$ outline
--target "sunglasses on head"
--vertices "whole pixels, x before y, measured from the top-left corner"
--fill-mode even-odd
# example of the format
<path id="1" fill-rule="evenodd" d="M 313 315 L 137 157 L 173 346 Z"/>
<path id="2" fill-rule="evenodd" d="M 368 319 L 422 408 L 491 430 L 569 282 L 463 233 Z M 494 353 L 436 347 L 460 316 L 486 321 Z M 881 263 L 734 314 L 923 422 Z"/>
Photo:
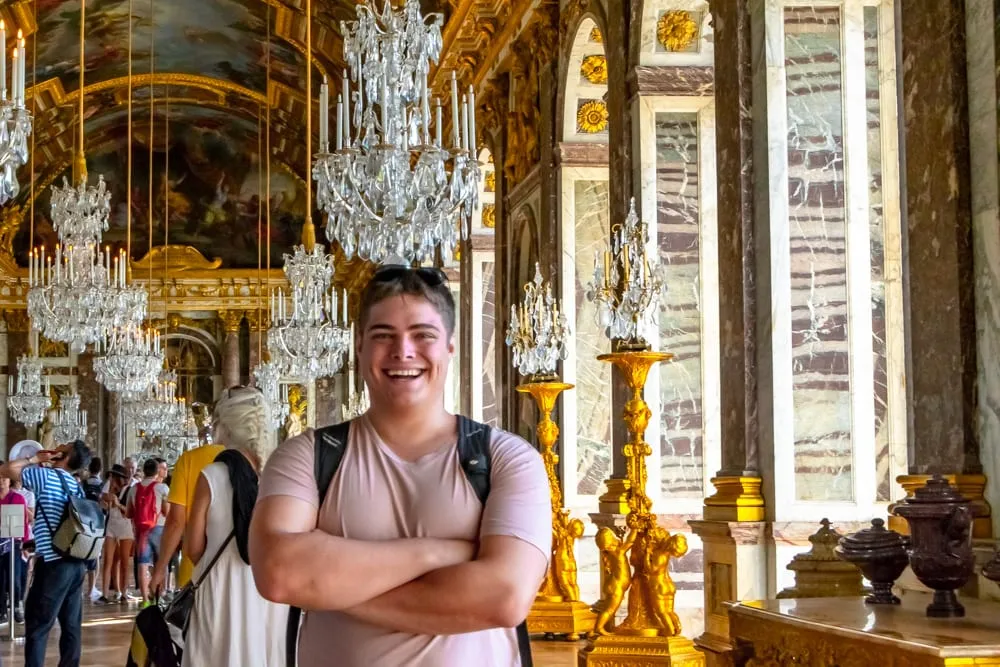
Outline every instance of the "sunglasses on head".
<path id="1" fill-rule="evenodd" d="M 394 264 L 392 265 L 385 265 L 378 268 L 373 275 L 372 282 L 379 283 L 390 282 L 398 280 L 407 275 L 414 275 L 419 279 L 428 287 L 436 287 L 448 282 L 448 278 L 444 272 L 437 268 L 431 267 L 421 267 L 415 268 L 403 265 Z"/>

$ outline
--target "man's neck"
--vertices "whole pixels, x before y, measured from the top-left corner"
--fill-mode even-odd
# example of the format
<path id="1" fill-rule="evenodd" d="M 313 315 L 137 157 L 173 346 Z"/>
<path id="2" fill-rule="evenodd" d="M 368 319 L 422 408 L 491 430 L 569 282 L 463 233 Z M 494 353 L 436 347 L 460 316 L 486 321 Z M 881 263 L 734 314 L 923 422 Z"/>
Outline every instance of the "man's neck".
<path id="1" fill-rule="evenodd" d="M 383 442 L 403 457 L 418 456 L 442 445 L 441 439 L 444 434 L 452 435 L 456 427 L 455 417 L 446 411 L 442 404 L 430 409 L 423 408 L 398 411 L 391 408 L 379 409 L 373 405 L 367 413 L 367 417 Z"/>

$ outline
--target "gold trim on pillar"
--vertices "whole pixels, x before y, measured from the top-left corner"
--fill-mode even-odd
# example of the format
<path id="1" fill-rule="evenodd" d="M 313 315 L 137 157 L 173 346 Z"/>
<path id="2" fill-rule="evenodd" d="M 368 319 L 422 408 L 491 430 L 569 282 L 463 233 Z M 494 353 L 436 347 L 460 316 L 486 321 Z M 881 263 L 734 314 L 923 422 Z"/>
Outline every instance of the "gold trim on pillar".
<path id="1" fill-rule="evenodd" d="M 241 322 L 244 316 L 244 311 L 240 310 L 223 310 L 218 313 L 219 320 L 222 323 L 223 329 L 226 334 L 233 333 L 237 333 L 239 330 Z"/>
<path id="2" fill-rule="evenodd" d="M 710 479 L 716 490 L 715 495 L 705 499 L 704 516 L 705 520 L 724 521 L 763 521 L 765 504 L 761 491 L 762 479 L 758 477 L 738 476 L 725 476 Z"/>
<path id="3" fill-rule="evenodd" d="M 971 504 L 980 508 L 982 514 L 976 517 L 973 522 L 973 539 L 989 539 L 993 537 L 991 514 L 991 507 L 984 497 L 987 480 L 984 474 L 946 474 L 942 476 L 960 492 Z M 926 484 L 932 475 L 899 475 L 896 480 L 906 492 L 906 498 L 912 498 L 916 490 Z M 906 520 L 897 516 L 893 512 L 897 503 L 889 506 L 888 524 L 889 528 L 904 535 L 909 535 L 909 526 Z"/>
<path id="4" fill-rule="evenodd" d="M 6 310 L 4 314 L 4 318 L 7 324 L 7 332 L 28 332 L 31 326 L 30 319 L 26 310 Z"/>

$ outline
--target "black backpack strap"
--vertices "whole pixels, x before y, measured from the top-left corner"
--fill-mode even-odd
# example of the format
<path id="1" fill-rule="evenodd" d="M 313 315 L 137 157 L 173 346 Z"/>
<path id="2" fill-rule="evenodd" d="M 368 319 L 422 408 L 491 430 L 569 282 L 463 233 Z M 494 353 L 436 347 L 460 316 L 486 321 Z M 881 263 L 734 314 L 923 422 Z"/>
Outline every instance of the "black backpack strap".
<path id="1" fill-rule="evenodd" d="M 460 461 L 466 476 L 481 502 L 485 505 L 490 491 L 491 457 L 490 445 L 492 429 L 489 425 L 477 422 L 459 414 L 458 419 L 459 436 L 458 441 L 458 449 Z M 516 633 L 521 667 L 532 667 L 533 663 L 528 629 L 526 620 L 517 626 Z"/>
<path id="2" fill-rule="evenodd" d="M 342 461 L 348 442 L 350 421 L 314 430 L 314 474 L 317 485 L 319 504 L 320 509 L 334 477 Z M 286 667 L 296 667 L 297 648 L 302 609 L 292 606 L 289 611 L 286 639 Z"/>
<path id="3" fill-rule="evenodd" d="M 491 456 L 490 447 L 491 429 L 489 425 L 480 423 L 459 414 L 458 419 L 459 436 L 458 441 L 458 452 L 461 465 L 466 476 L 481 502 L 485 505 L 490 489 Z"/>

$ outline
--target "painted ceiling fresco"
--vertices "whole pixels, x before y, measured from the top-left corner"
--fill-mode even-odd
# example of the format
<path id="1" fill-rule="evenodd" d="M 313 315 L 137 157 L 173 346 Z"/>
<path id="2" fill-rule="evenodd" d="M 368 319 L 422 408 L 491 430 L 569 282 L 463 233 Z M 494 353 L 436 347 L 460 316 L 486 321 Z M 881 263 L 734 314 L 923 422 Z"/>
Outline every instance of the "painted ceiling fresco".
<path id="1" fill-rule="evenodd" d="M 132 145 L 132 257 L 137 260 L 146 254 L 150 240 L 150 170 L 152 174 L 152 245 L 168 243 L 194 246 L 209 259 L 222 258 L 222 267 L 256 267 L 258 259 L 258 218 L 266 220 L 266 210 L 261 210 L 260 201 L 263 179 L 256 123 L 234 118 L 220 110 L 191 107 L 170 114 L 169 147 L 165 150 L 166 116 L 163 110 L 156 113 L 151 170 L 148 123 L 135 128 Z M 88 168 L 91 185 L 103 174 L 112 194 L 112 214 L 104 242 L 121 247 L 126 243 L 127 209 L 127 156 L 123 116 L 106 114 L 99 121 L 120 123 L 121 141 L 108 140 L 99 150 L 88 151 Z M 297 242 L 304 218 L 305 194 L 301 180 L 282 165 L 272 162 L 270 188 L 272 266 L 280 266 L 282 254 Z M 57 240 L 49 218 L 51 188 L 46 188 L 35 201 L 34 242 L 54 249 Z M 15 239 L 15 256 L 24 264 L 29 241 L 29 226 L 27 220 Z"/>
<path id="2" fill-rule="evenodd" d="M 264 89 L 268 54 L 265 6 L 260 0 L 174 0 L 166 2 L 151 0 L 134 0 L 132 9 L 133 67 L 136 73 L 149 73 L 152 50 L 154 71 L 192 73 L 226 80 L 256 90 Z M 79 72 L 79 35 L 80 1 L 38 0 L 38 31 L 37 75 L 40 82 L 58 76 L 66 90 L 76 89 Z M 126 76 L 128 71 L 129 0 L 90 0 L 87 4 L 85 34 L 86 84 Z M 271 77 L 287 86 L 296 86 L 303 73 L 304 57 L 271 34 Z"/>

